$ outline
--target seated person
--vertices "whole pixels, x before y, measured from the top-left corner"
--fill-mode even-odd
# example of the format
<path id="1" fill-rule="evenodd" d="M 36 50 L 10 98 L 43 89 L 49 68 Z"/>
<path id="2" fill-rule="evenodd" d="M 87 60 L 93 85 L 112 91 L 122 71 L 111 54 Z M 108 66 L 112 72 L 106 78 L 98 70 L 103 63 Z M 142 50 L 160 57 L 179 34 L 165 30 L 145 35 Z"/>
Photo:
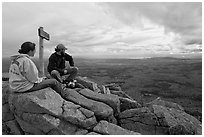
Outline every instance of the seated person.
<path id="1" fill-rule="evenodd" d="M 60 83 L 55 79 L 47 79 L 44 77 L 38 77 L 38 70 L 36 66 L 32 60 L 31 61 L 30 57 L 33 57 L 35 53 L 35 44 L 30 42 L 26 42 L 21 45 L 21 49 L 18 51 L 20 54 L 11 57 L 11 64 L 9 70 L 9 84 L 10 88 L 13 93 L 18 93 L 31 92 L 49 87 L 50 87 L 54 90 L 61 95 L 65 92 L 64 91 L 62 88 Z"/>
<path id="2" fill-rule="evenodd" d="M 55 52 L 49 57 L 49 61 L 47 69 L 50 75 L 61 83 L 64 83 L 69 85 L 73 85 L 75 77 L 76 77 L 78 70 L 78 68 L 76 67 L 74 67 L 74 62 L 72 56 L 68 55 L 70 54 L 65 53 L 65 49 L 66 50 L 68 49 L 62 44 L 58 44 L 55 49 Z M 65 62 L 68 61 L 69 61 L 70 67 L 66 67 Z M 62 77 L 62 76 L 66 78 L 64 80 Z"/>

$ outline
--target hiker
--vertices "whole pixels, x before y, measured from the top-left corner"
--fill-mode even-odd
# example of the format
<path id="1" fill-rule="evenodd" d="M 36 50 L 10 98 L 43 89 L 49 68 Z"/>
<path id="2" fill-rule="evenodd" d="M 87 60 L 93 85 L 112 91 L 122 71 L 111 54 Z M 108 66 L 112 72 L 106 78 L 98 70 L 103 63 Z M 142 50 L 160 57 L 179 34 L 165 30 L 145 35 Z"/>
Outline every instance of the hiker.
<path id="1" fill-rule="evenodd" d="M 55 49 L 55 52 L 49 57 L 49 61 L 48 65 L 47 70 L 51 76 L 52 77 L 59 81 L 61 83 L 66 84 L 72 86 L 74 86 L 74 84 L 76 81 L 74 80 L 77 74 L 78 70 L 78 68 L 76 67 L 74 67 L 74 62 L 72 56 L 68 55 L 70 54 L 65 53 L 65 49 L 66 50 L 68 49 L 62 44 L 58 44 Z M 69 65 L 71 66 L 66 66 L 65 63 L 67 61 L 69 61 Z"/>
<path id="2" fill-rule="evenodd" d="M 9 70 L 9 81 L 10 89 L 14 92 L 21 93 L 26 92 L 30 92 L 50 87 L 54 90 L 62 96 L 63 90 L 60 83 L 55 79 L 46 79 L 46 77 L 38 77 L 38 70 L 36 66 L 32 60 L 31 61 L 30 57 L 33 57 L 35 53 L 35 43 L 27 42 L 26 42 L 22 44 L 21 47 L 18 52 L 20 53 L 19 55 L 11 56 L 11 64 Z"/>

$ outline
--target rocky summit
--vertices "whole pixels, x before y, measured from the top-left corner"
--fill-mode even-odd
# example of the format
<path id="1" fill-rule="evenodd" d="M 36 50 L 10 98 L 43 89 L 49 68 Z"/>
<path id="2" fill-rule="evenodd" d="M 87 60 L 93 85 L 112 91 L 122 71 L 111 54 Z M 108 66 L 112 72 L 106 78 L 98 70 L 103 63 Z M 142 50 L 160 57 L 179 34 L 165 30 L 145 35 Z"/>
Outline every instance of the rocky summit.
<path id="1" fill-rule="evenodd" d="M 82 85 L 81 88 L 70 89 L 66 88 L 63 95 L 60 95 L 50 88 L 48 88 L 28 93 L 10 93 L 8 81 L 3 81 L 2 86 L 2 131 L 3 135 L 183 135 L 187 134 L 192 135 L 202 135 L 202 123 L 194 117 L 186 113 L 183 107 L 173 102 L 169 102 L 158 98 L 148 103 L 139 104 L 139 103 L 124 92 L 120 87 L 113 85 L 100 85 L 84 77 L 77 77 L 78 84 Z"/>

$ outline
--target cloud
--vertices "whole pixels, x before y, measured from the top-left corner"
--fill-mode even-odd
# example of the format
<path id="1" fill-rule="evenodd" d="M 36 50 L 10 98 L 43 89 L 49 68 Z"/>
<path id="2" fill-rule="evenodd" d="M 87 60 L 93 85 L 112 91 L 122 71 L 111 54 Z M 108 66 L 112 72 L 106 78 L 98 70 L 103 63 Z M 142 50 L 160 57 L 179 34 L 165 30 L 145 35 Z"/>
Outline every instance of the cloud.
<path id="1" fill-rule="evenodd" d="M 143 24 L 145 23 L 141 21 L 143 18 L 147 20 L 147 19 L 153 23 L 163 26 L 164 26 L 166 33 L 171 32 L 177 33 L 181 35 L 182 36 L 181 38 L 184 43 L 189 43 L 189 41 L 193 41 L 196 43 L 200 43 L 202 39 L 202 3 L 200 2 L 191 3 L 187 2 L 185 3 L 181 2 L 171 3 L 156 3 L 158 2 L 150 3 L 129 2 L 127 3 L 110 3 L 100 4 L 102 5 L 107 9 L 109 13 L 111 13 L 118 19 L 127 25 L 131 25 L 139 27 L 145 27 Z"/>
<path id="2" fill-rule="evenodd" d="M 130 54 L 128 53 L 139 55 L 141 51 L 143 54 L 151 52 L 156 53 L 163 52 L 163 51 L 167 52 L 171 52 L 175 46 L 173 40 L 175 40 L 176 35 L 174 34 L 169 33 L 168 35 L 164 35 L 164 29 L 162 28 L 152 28 L 142 30 L 135 28 L 124 26 L 115 30 L 113 27 L 107 26 L 92 26 L 92 27 L 81 29 L 81 30 L 74 33 L 69 34 L 69 36 L 63 36 L 69 38 L 70 43 L 68 43 L 71 53 L 78 54 L 82 53 L 80 54 L 88 53 L 97 55 L 102 54 L 115 54 L 113 55 L 125 53 L 123 54 Z M 155 51 L 158 50 L 158 52 Z"/>
<path id="3" fill-rule="evenodd" d="M 201 48 L 195 45 L 202 45 L 201 32 L 201 3 L 140 3 L 136 2 L 132 3 L 126 2 L 128 3 L 89 3 L 91 2 L 83 3 L 79 2 L 75 3 L 70 2 L 64 3 L 60 2 L 52 3 L 36 3 L 3 3 L 2 8 L 2 39 L 3 55 L 8 56 L 16 53 L 22 43 L 26 41 L 30 41 L 35 42 L 38 46 L 38 37 L 37 30 L 40 26 L 44 27 L 45 31 L 49 33 L 51 38 L 50 41 L 44 41 L 44 45 L 45 56 L 49 56 L 53 52 L 56 45 L 62 43 L 66 45 L 68 49 L 68 52 L 74 55 L 99 56 L 122 56 L 126 57 L 130 55 L 133 56 L 141 56 L 147 54 L 154 53 L 171 52 L 200 51 Z M 36 55 L 38 54 L 38 48 Z"/>
<path id="4" fill-rule="evenodd" d="M 49 42 L 44 42 L 50 44 L 50 46 L 44 48 L 53 48 L 57 43 L 61 42 L 65 42 L 65 44 L 70 41 L 71 35 L 76 32 L 80 32 L 80 30 L 92 25 L 93 24 L 100 24 L 106 21 L 100 20 L 105 18 L 105 14 L 100 11 L 94 3 L 73 3 L 69 2 L 65 3 L 50 3 L 38 2 L 40 3 L 33 2 L 25 3 L 27 2 L 8 3 L 4 2 L 2 6 L 2 44 L 3 50 L 8 54 L 3 54 L 6 56 L 12 55 L 12 53 L 16 53 L 16 48 L 18 49 L 22 43 L 26 41 L 30 41 L 38 43 L 38 39 L 37 30 L 42 25 L 46 31 L 50 34 L 51 38 Z M 89 38 L 85 36 L 89 33 L 87 31 L 86 35 L 82 36 L 79 40 L 83 41 Z M 50 51 L 49 49 L 46 51 Z"/>

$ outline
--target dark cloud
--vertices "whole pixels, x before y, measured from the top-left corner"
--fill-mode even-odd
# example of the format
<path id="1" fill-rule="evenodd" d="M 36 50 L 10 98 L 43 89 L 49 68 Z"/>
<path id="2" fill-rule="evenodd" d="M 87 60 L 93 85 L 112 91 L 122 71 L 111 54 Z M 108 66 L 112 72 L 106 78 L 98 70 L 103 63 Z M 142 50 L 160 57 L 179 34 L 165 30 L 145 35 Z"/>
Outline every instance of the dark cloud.
<path id="1" fill-rule="evenodd" d="M 142 27 L 141 17 L 142 18 L 144 17 L 150 20 L 154 23 L 158 24 L 165 27 L 166 32 L 172 32 L 180 34 L 183 38 L 181 39 L 186 43 L 193 40 L 199 44 L 202 39 L 202 3 L 200 2 L 194 2 L 196 3 L 189 2 L 183 3 L 185 2 L 165 3 L 149 2 L 141 3 L 137 2 L 131 3 L 133 2 L 130 2 L 126 3 L 112 3 L 100 4 L 107 8 L 107 10 L 124 23 L 128 25 L 135 25 L 141 27 Z"/>
<path id="2" fill-rule="evenodd" d="M 37 30 L 40 26 L 44 27 L 45 31 L 49 33 L 51 37 L 50 41 L 45 41 L 44 44 L 45 54 L 49 55 L 53 52 L 56 45 L 62 43 L 66 45 L 71 53 L 78 54 L 94 55 L 103 54 L 105 55 L 115 53 L 113 54 L 119 53 L 124 56 L 139 54 L 154 51 L 163 51 L 174 50 L 172 45 L 179 47 L 175 43 L 182 45 L 178 42 L 172 41 L 172 39 L 176 37 L 177 41 L 182 40 L 187 46 L 190 45 L 190 48 L 181 48 L 178 50 L 194 50 L 195 44 L 202 44 L 201 31 L 202 26 L 201 21 L 202 11 L 201 3 L 139 3 L 133 2 L 115 3 L 67 3 L 63 3 L 59 2 L 55 3 L 18 3 L 14 3 L 3 3 L 2 8 L 2 49 L 4 56 L 9 56 L 17 52 L 21 44 L 26 41 L 30 41 L 35 42 L 38 46 L 39 40 Z M 105 13 L 103 9 L 109 9 L 105 11 Z M 170 47 L 165 45 L 170 44 Z"/>

